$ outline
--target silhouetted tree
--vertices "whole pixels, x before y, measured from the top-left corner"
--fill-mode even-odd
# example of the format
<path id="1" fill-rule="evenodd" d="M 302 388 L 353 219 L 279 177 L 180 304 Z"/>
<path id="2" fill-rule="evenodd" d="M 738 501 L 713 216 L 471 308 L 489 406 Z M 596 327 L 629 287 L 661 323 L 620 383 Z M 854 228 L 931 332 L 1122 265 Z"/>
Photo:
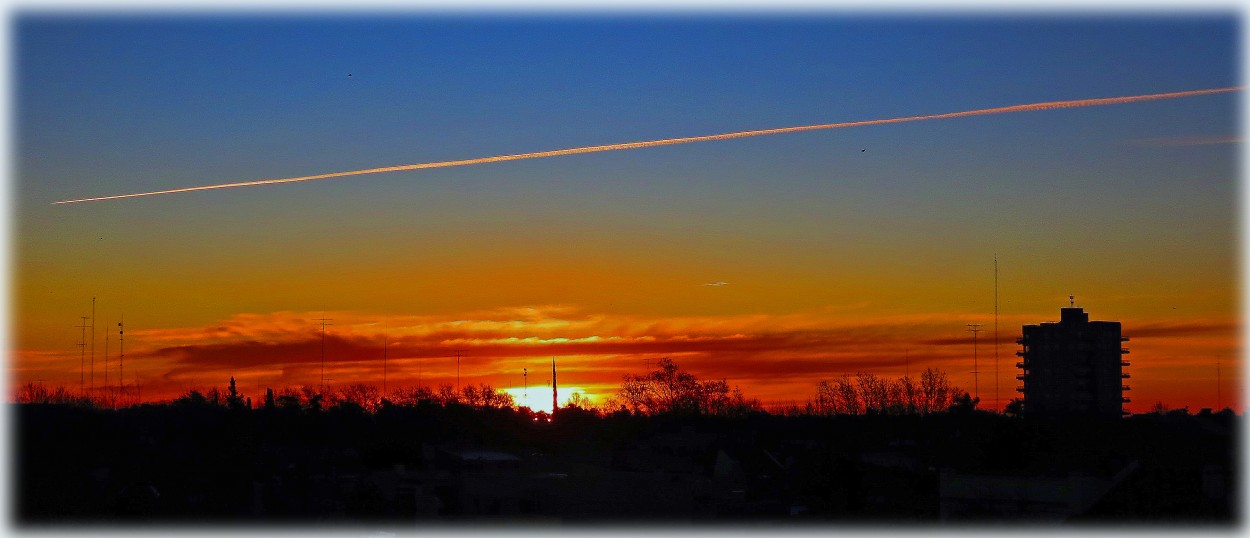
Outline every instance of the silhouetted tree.
<path id="1" fill-rule="evenodd" d="M 723 380 L 700 381 L 694 375 L 683 371 L 668 357 L 658 360 L 655 369 L 644 375 L 625 374 L 615 399 L 611 404 L 612 408 L 626 407 L 636 413 L 655 414 L 668 413 L 691 414 L 725 414 L 746 412 L 759 408 L 758 401 L 748 400 L 739 393 L 737 399 L 731 395 L 728 383 Z"/>
<path id="2" fill-rule="evenodd" d="M 581 392 L 574 392 L 569 398 L 566 406 L 582 409 L 587 409 L 591 407 L 589 400 L 587 400 Z"/>
<path id="3" fill-rule="evenodd" d="M 302 402 L 301 393 L 296 389 L 284 387 L 279 395 L 277 399 L 277 403 L 280 408 L 290 410 L 300 410 L 302 406 Z"/>
<path id="4" fill-rule="evenodd" d="M 185 394 L 173 400 L 172 404 L 176 406 L 189 407 L 201 407 L 210 405 L 210 401 L 201 393 L 197 390 L 192 389 Z"/>
<path id="5" fill-rule="evenodd" d="M 478 390 L 478 392 L 482 402 L 481 406 L 496 408 L 511 407 L 515 407 L 515 400 L 511 395 L 505 392 L 498 391 L 488 384 L 480 384 Z"/>
<path id="6" fill-rule="evenodd" d="M 453 385 L 449 384 L 442 384 L 439 387 L 436 397 L 438 403 L 445 406 L 454 403 L 460 403 L 460 396 L 455 389 Z"/>
<path id="7" fill-rule="evenodd" d="M 18 390 L 14 397 L 15 402 L 22 403 L 57 404 L 85 406 L 92 405 L 92 401 L 88 398 L 75 394 L 64 387 L 60 386 L 50 390 L 42 383 L 27 383 Z"/>
<path id="8" fill-rule="evenodd" d="M 1003 413 L 1008 416 L 1019 417 L 1023 415 L 1024 407 L 1024 400 L 1021 398 L 1013 398 L 1005 407 Z"/>
<path id="9" fill-rule="evenodd" d="M 230 378 L 225 401 L 226 407 L 233 410 L 241 410 L 248 407 L 245 401 L 240 395 L 237 389 L 236 380 L 232 375 Z"/>
<path id="10" fill-rule="evenodd" d="M 311 412 L 318 412 L 322 410 L 324 400 L 324 396 L 317 388 L 305 385 L 301 387 L 301 391 L 302 399 L 306 409 Z"/>
<path id="11" fill-rule="evenodd" d="M 965 392 L 960 396 L 954 398 L 950 407 L 950 411 L 953 413 L 962 414 L 969 414 L 975 411 L 976 406 L 980 401 L 979 397 L 972 397 L 969 393 Z"/>
<path id="12" fill-rule="evenodd" d="M 940 412 L 948 409 L 955 395 L 959 394 L 959 389 L 950 385 L 945 373 L 929 369 L 923 372 L 919 386 L 909 377 L 894 379 L 882 378 L 870 373 L 860 372 L 853 377 L 846 373 L 834 380 L 821 380 L 817 383 L 815 400 L 807 403 L 807 414 L 827 415 L 838 414 L 923 414 Z"/>
<path id="13" fill-rule="evenodd" d="M 345 385 L 337 391 L 335 405 L 347 404 L 357 406 L 365 411 L 372 412 L 376 410 L 379 402 L 379 389 L 373 385 L 358 383 Z"/>
<path id="14" fill-rule="evenodd" d="M 835 408 L 837 412 L 848 414 L 857 415 L 863 412 L 863 407 L 860 394 L 852 380 L 848 374 L 844 374 L 835 383 L 836 404 Z"/>
<path id="15" fill-rule="evenodd" d="M 467 405 L 476 407 L 481 405 L 482 401 L 481 395 L 477 387 L 471 384 L 468 384 L 461 389 L 461 396 L 463 400 Z"/>

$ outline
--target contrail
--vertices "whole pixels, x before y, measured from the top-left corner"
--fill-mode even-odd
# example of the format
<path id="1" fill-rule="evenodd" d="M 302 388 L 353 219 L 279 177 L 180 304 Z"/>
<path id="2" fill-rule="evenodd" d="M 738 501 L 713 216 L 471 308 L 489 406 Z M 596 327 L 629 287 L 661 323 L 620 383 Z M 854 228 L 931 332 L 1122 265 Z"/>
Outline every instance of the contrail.
<path id="1" fill-rule="evenodd" d="M 402 165 L 275 179 L 266 179 L 126 194 L 58 201 L 53 204 L 67 204 L 230 188 L 300 182 L 338 177 L 435 168 L 440 168 L 598 152 L 641 148 L 808 131 L 931 120 L 1065 108 L 1099 106 L 1188 97 L 1240 91 L 1244 86 L 1130 96 L 1045 102 L 938 114 L 838 123 L 798 126 L 687 137 L 602 145 L 467 159 Z"/>

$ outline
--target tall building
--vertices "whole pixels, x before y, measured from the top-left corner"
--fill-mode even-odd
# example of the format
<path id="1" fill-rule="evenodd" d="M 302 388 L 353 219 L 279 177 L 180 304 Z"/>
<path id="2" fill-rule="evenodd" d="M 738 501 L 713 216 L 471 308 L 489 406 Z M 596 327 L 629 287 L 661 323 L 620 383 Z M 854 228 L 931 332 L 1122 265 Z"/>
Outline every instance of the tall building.
<path id="1" fill-rule="evenodd" d="M 1130 388 L 1123 382 L 1130 376 L 1122 370 L 1130 362 L 1123 356 L 1129 352 L 1121 344 L 1129 339 L 1121 336 L 1120 322 L 1089 321 L 1089 315 L 1080 307 L 1061 308 L 1060 321 L 1022 326 L 1022 337 L 1016 341 L 1023 349 L 1016 354 L 1023 359 L 1015 365 L 1023 371 L 1017 377 L 1024 385 L 1016 390 L 1024 394 L 1024 415 L 1034 417 L 1078 417 L 1120 418 L 1124 413 L 1122 404 L 1130 401 L 1122 393 Z"/>

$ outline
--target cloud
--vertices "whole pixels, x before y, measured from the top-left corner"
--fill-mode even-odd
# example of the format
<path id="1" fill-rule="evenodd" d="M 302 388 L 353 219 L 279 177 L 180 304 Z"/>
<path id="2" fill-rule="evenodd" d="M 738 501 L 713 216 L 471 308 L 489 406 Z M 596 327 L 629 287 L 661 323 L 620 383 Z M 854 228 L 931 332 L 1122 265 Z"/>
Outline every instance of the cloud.
<path id="1" fill-rule="evenodd" d="M 625 373 L 642 373 L 647 361 L 669 356 L 700 378 L 724 379 L 763 399 L 808 398 L 817 381 L 865 370 L 889 377 L 901 376 L 909 367 L 913 377 L 929 366 L 946 371 L 957 385 L 972 386 L 971 338 L 961 324 L 977 316 L 942 312 L 865 318 L 843 308 L 824 308 L 778 315 L 652 316 L 590 312 L 566 304 L 488 309 L 448 315 L 392 316 L 358 312 L 325 312 L 336 323 L 324 335 L 325 375 L 336 384 L 358 382 L 382 384 L 383 337 L 387 339 L 386 374 L 389 386 L 449 383 L 456 381 L 456 349 L 466 353 L 459 364 L 462 383 L 489 383 L 497 387 L 520 386 L 522 368 L 529 368 L 531 384 L 541 385 L 551 357 L 557 357 L 563 377 L 594 394 L 612 393 Z M 127 382 L 142 378 L 144 394 L 166 399 L 203 384 L 222 386 L 233 375 L 243 387 L 316 385 L 322 372 L 321 312 L 241 313 L 204 326 L 139 330 L 127 334 Z M 1141 341 L 1132 345 L 1134 361 L 1161 366 L 1200 360 L 1213 353 L 1227 355 L 1235 353 L 1237 322 L 1214 320 L 1165 323 L 1125 320 L 1125 335 Z M 76 387 L 80 368 L 78 354 L 18 350 L 13 371 L 17 383 L 39 378 Z M 999 382 L 1014 389 L 1014 333 L 1005 331 L 1000 336 Z M 983 389 L 990 375 L 984 361 L 993 361 L 992 335 L 979 339 Z M 1015 323 L 1035 316 L 1003 316 L 1005 328 Z"/>
<path id="2" fill-rule="evenodd" d="M 709 286 L 718 287 L 728 285 L 728 283 L 723 281 L 718 281 L 716 282 L 715 282 L 703 284 L 705 286 Z"/>
<path id="3" fill-rule="evenodd" d="M 1240 136 L 1230 135 L 1214 135 L 1210 136 L 1190 136 L 1137 139 L 1129 140 L 1128 144 L 1137 146 L 1158 147 L 1197 146 L 1204 145 L 1237 144 L 1244 142 L 1244 138 Z"/>

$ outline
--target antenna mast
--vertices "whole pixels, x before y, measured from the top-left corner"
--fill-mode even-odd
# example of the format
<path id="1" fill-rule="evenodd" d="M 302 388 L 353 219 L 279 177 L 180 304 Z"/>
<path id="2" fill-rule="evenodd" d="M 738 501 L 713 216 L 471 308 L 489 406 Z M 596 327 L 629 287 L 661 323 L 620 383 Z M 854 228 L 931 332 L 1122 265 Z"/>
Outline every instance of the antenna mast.
<path id="1" fill-rule="evenodd" d="M 995 381 L 995 411 L 997 412 L 1002 409 L 999 392 L 999 345 L 998 322 L 999 305 L 998 282 L 998 269 L 997 256 L 995 253 L 994 258 L 994 349 Z"/>
<path id="2" fill-rule="evenodd" d="M 321 325 L 321 365 L 320 382 L 321 386 L 320 390 L 323 394 L 326 390 L 325 365 L 325 328 L 327 324 L 326 322 L 331 320 L 331 318 L 325 318 L 323 313 L 323 318 L 318 318 L 314 321 L 320 321 Z"/>
<path id="3" fill-rule="evenodd" d="M 107 327 L 105 332 L 104 351 L 104 381 L 103 385 L 106 395 L 110 394 L 109 393 L 108 374 L 107 353 L 108 355 L 108 343 L 109 341 Z"/>
<path id="4" fill-rule="evenodd" d="M 460 361 L 463 350 L 455 350 L 456 354 L 456 387 L 458 392 L 460 389 Z"/>
<path id="5" fill-rule="evenodd" d="M 87 316 L 80 316 L 82 323 L 81 325 L 77 327 L 82 329 L 82 332 L 79 345 L 81 350 L 80 365 L 80 392 L 85 394 L 86 390 L 85 383 L 85 374 L 86 360 L 85 356 L 86 350 L 86 346 L 85 331 L 88 326 L 86 322 L 88 318 Z"/>
<path id="6" fill-rule="evenodd" d="M 385 397 L 387 385 L 387 363 L 386 365 L 387 357 L 387 336 L 384 329 L 383 339 L 384 341 L 383 369 L 384 367 L 383 376 L 383 394 Z"/>
<path id="7" fill-rule="evenodd" d="M 119 330 L 119 388 L 122 396 L 124 399 L 124 314 L 122 314 L 118 324 Z"/>
<path id="8" fill-rule="evenodd" d="M 972 373 L 974 374 L 974 391 L 978 399 L 979 397 L 979 369 L 977 365 L 977 333 L 982 332 L 980 328 L 983 324 L 965 324 L 969 327 L 968 332 L 972 332 L 973 336 L 974 352 L 974 369 Z"/>
<path id="9" fill-rule="evenodd" d="M 95 307 L 96 299 L 93 295 L 92 300 L 92 310 L 91 325 L 92 337 L 90 349 L 90 389 L 92 394 L 94 394 L 94 343 L 96 334 L 95 327 L 96 308 Z"/>
<path id="10" fill-rule="evenodd" d="M 558 409 L 557 396 L 556 363 L 554 355 L 552 358 L 552 387 L 553 391 L 552 395 L 553 399 L 553 406 L 552 415 L 554 418 L 555 411 Z"/>

